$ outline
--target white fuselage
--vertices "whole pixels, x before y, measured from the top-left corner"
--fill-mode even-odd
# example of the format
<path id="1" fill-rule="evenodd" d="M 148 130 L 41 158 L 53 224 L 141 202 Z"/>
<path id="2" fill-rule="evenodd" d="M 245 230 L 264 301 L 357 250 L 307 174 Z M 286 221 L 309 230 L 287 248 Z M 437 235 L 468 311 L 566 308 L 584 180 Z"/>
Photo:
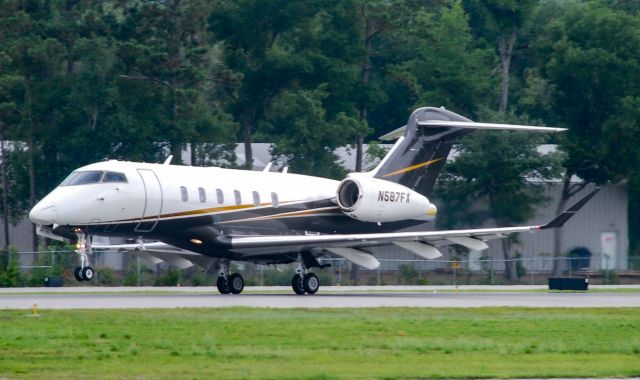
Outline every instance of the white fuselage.
<path id="1" fill-rule="evenodd" d="M 79 168 L 77 172 L 97 171 L 121 173 L 126 176 L 126 182 L 103 182 L 57 187 L 34 207 L 30 214 L 31 220 L 39 224 L 78 226 L 108 224 L 126 221 L 149 220 L 160 217 L 164 220 L 183 217 L 191 212 L 200 214 L 230 212 L 247 207 L 270 207 L 297 202 L 304 202 L 334 197 L 339 182 L 323 178 L 276 172 L 261 172 L 210 167 L 195 167 L 116 161 L 106 161 Z"/>

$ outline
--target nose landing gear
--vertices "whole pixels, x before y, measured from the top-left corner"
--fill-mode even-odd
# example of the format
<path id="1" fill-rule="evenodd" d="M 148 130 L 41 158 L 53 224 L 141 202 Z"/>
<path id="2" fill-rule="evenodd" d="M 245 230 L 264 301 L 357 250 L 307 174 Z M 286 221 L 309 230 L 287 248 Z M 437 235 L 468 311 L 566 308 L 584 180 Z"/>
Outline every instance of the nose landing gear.
<path id="1" fill-rule="evenodd" d="M 93 269 L 89 264 L 89 254 L 91 254 L 91 237 L 86 235 L 84 232 L 77 232 L 78 239 L 75 252 L 79 255 L 80 265 L 74 271 L 74 276 L 77 281 L 90 281 L 94 279 L 95 273 Z"/>

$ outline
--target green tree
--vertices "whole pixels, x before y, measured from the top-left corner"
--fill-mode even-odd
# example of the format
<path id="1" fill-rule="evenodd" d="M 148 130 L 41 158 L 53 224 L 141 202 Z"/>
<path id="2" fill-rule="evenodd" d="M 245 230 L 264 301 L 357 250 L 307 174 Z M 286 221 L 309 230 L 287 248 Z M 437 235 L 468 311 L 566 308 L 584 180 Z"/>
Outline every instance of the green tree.
<path id="1" fill-rule="evenodd" d="M 477 222 L 491 218 L 499 227 L 522 223 L 534 216 L 535 208 L 545 202 L 543 181 L 557 178 L 560 158 L 558 153 L 542 154 L 537 151 L 539 145 L 545 142 L 546 136 L 517 132 L 477 132 L 464 139 L 458 146 L 458 156 L 445 167 L 446 171 L 438 186 L 437 193 L 445 202 L 438 225 L 449 227 L 460 227 L 460 223 Z M 517 235 L 500 240 L 505 261 L 505 279 L 515 281 L 519 277 L 512 247 L 517 241 Z M 501 122 L 512 122 L 529 124 L 530 122 L 509 114 L 502 116 L 494 114 L 491 120 Z M 486 208 L 479 206 L 486 203 Z"/>
<path id="2" fill-rule="evenodd" d="M 47 6 L 42 2 L 35 2 L 26 7 L 24 3 L 15 1 L 3 2 L 0 9 L 2 20 L 3 50 L 9 59 L 14 91 L 12 95 L 13 111 L 18 116 L 13 122 L 14 138 L 25 142 L 25 144 L 16 144 L 13 150 L 24 150 L 27 157 L 25 169 L 28 175 L 28 207 L 34 206 L 37 198 L 36 187 L 36 159 L 39 152 L 41 137 L 45 130 L 52 128 L 56 121 L 60 104 L 60 74 L 64 69 L 64 47 L 58 40 L 47 35 L 47 26 L 54 16 L 52 8 Z M 32 241 L 33 249 L 37 249 L 37 240 L 34 226 L 32 230 Z"/>
<path id="3" fill-rule="evenodd" d="M 466 0 L 465 4 L 474 19 L 474 26 L 480 35 L 491 41 L 496 41 L 497 50 L 500 60 L 499 68 L 500 78 L 500 92 L 498 113 L 506 113 L 508 105 L 512 62 L 519 37 L 527 20 L 530 16 L 536 2 L 535 0 Z"/>
<path id="4" fill-rule="evenodd" d="M 564 168 L 562 195 L 556 208 L 560 212 L 565 208 L 569 199 L 589 183 L 601 184 L 623 180 L 637 175 L 636 164 L 640 156 L 637 147 L 629 142 L 638 138 L 640 125 L 637 115 L 638 98 L 640 94 L 640 78 L 636 75 L 640 67 L 640 18 L 594 3 L 573 3 L 561 17 L 548 24 L 535 43 L 537 58 L 541 65 L 541 77 L 547 81 L 552 92 L 552 99 L 548 107 L 560 124 L 568 127 L 569 131 L 561 142 L 562 149 L 567 152 Z M 562 232 L 557 230 L 555 240 L 555 255 L 562 255 Z M 582 179 L 582 183 L 574 183 L 570 180 L 575 174 Z M 554 274 L 558 275 L 561 269 L 558 264 L 554 268 Z"/>
<path id="5" fill-rule="evenodd" d="M 205 0 L 191 1 L 172 0 L 161 2 L 138 2 L 123 8 L 125 18 L 118 33 L 119 53 L 126 71 L 119 77 L 129 80 L 146 82 L 143 89 L 150 92 L 149 96 L 156 98 L 157 102 L 153 110 L 158 115 L 155 119 L 157 127 L 156 139 L 160 138 L 168 144 L 176 162 L 182 162 L 181 153 L 188 143 L 192 145 L 192 164 L 195 164 L 196 143 L 202 143 L 218 138 L 225 140 L 233 133 L 233 125 L 223 115 L 216 98 L 212 97 L 215 92 L 214 80 L 219 66 L 219 50 L 210 36 L 207 18 L 216 4 Z"/>
<path id="6" fill-rule="evenodd" d="M 217 5 L 209 17 L 209 24 L 216 37 L 223 40 L 224 61 L 226 69 L 217 73 L 216 80 L 221 86 L 229 103 L 228 109 L 240 126 L 245 150 L 245 166 L 252 169 L 253 161 L 252 144 L 257 127 L 264 118 L 271 101 L 284 89 L 305 74 L 312 71 L 312 66 L 294 50 L 295 44 L 304 44 L 306 41 L 287 39 L 286 33 L 306 24 L 315 12 L 315 4 L 282 0 L 268 1 L 247 0 L 237 1 L 222 0 Z"/>
<path id="7" fill-rule="evenodd" d="M 442 6 L 436 14 L 425 10 L 418 11 L 409 35 L 414 51 L 414 56 L 394 67 L 394 75 L 402 78 L 402 82 L 410 84 L 411 90 L 410 98 L 415 99 L 412 108 L 427 105 L 444 106 L 471 117 L 477 114 L 482 107 L 486 94 L 490 92 L 491 84 L 489 68 L 493 61 L 492 51 L 486 47 L 474 46 L 468 22 L 468 18 L 459 2 L 455 2 L 448 6 Z"/>
<path id="8" fill-rule="evenodd" d="M 315 90 L 284 91 L 273 101 L 267 114 L 267 121 L 262 129 L 273 139 L 274 145 L 272 153 L 276 160 L 290 166 L 293 171 L 308 174 L 339 179 L 344 178 L 346 172 L 339 166 L 334 150 L 343 143 L 345 135 L 353 135 L 360 124 L 340 113 L 335 119 L 328 119 L 326 112 L 322 106 L 322 102 L 327 96 L 326 89 L 322 86 Z"/>

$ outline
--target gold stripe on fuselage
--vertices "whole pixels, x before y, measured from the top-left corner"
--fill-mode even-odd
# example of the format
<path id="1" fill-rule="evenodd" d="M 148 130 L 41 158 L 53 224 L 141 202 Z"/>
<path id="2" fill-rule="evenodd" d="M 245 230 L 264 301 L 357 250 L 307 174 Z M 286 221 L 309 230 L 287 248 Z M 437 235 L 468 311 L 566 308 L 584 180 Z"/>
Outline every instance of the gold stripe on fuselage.
<path id="1" fill-rule="evenodd" d="M 91 223 L 88 225 L 104 225 L 124 223 L 132 223 L 143 221 L 148 221 L 168 219 L 184 217 L 189 217 L 208 214 L 216 215 L 238 210 L 258 209 L 268 205 L 273 205 L 269 202 L 267 203 L 261 203 L 258 207 L 252 204 L 234 205 L 202 209 L 179 212 L 159 215 L 160 216 L 153 215 L 140 218 L 133 218 L 121 220 L 110 221 Z M 273 215 L 274 216 L 285 214 L 315 211 L 313 210 L 303 210 L 301 211 L 289 212 Z M 290 204 L 300 201 L 284 201 L 279 204 Z M 263 217 L 256 217 L 259 218 L 268 218 L 272 216 L 265 216 Z M 257 219 L 255 218 L 247 218 L 250 219 Z"/>
<path id="2" fill-rule="evenodd" d="M 334 215 L 331 211 L 337 211 L 340 209 L 336 206 L 330 206 L 316 209 L 287 212 L 271 215 L 249 218 L 242 219 L 238 219 L 227 221 L 221 222 L 218 224 L 223 224 L 235 222 L 245 222 L 252 221 L 271 220 L 285 218 L 305 216 L 312 215 L 317 216 L 321 214 Z"/>
<path id="3" fill-rule="evenodd" d="M 412 171 L 432 164 L 437 162 L 443 159 L 443 157 L 432 160 L 431 160 L 414 165 L 385 174 L 383 177 L 387 177 Z"/>

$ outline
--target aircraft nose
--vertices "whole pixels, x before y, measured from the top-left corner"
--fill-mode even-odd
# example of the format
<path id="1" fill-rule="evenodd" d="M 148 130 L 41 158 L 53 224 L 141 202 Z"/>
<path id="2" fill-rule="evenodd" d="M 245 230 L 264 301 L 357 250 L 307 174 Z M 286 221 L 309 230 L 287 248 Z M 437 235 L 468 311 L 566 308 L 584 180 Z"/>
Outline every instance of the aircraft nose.
<path id="1" fill-rule="evenodd" d="M 47 225 L 54 224 L 56 217 L 57 210 L 55 204 L 48 204 L 42 205 L 39 203 L 30 211 L 29 215 L 29 219 L 34 223 L 41 225 Z"/>

